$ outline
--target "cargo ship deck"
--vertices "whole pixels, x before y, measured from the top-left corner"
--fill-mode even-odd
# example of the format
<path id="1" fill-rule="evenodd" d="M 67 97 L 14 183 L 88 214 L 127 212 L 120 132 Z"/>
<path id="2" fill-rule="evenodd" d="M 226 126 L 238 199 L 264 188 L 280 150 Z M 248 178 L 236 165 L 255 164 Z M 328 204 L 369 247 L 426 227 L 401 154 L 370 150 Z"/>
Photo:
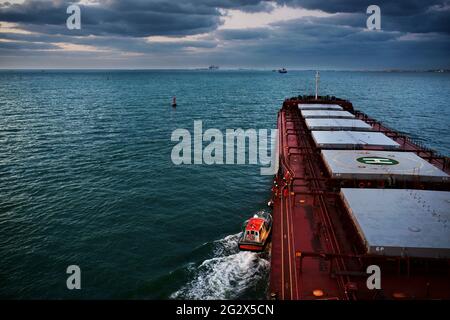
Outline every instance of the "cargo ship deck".
<path id="1" fill-rule="evenodd" d="M 354 109 L 350 102 L 332 97 L 299 96 L 284 101 L 277 120 L 278 134 L 279 169 L 273 184 L 273 227 L 271 253 L 270 298 L 286 300 L 309 299 L 347 300 L 390 299 L 450 299 L 450 201 L 449 158 L 440 155 L 363 113 Z M 369 289 L 367 266 L 379 266 L 381 273 L 381 289 Z"/>

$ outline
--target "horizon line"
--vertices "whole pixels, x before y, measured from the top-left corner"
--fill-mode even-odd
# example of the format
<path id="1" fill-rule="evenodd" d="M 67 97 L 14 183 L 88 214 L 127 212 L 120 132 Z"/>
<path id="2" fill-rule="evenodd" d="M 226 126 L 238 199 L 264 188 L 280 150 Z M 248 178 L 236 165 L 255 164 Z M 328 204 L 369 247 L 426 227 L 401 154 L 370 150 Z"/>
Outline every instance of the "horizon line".
<path id="1" fill-rule="evenodd" d="M 0 68 L 0 71 L 59 71 L 57 70 L 66 71 L 64 70 L 71 71 L 208 71 L 212 72 L 229 71 L 269 71 L 271 72 L 280 70 L 277 68 L 271 68 L 235 67 L 227 67 L 211 70 L 207 67 L 196 67 L 174 68 L 169 67 L 159 68 L 82 68 L 84 67 L 76 68 L 56 67 L 34 68 L 35 67 L 27 68 Z M 398 69 L 394 68 L 378 69 L 343 69 L 335 68 L 337 69 L 329 68 L 288 68 L 287 71 L 309 71 L 342 72 L 437 72 L 441 71 L 446 72 L 450 72 L 450 68 L 438 68 L 416 69 Z"/>

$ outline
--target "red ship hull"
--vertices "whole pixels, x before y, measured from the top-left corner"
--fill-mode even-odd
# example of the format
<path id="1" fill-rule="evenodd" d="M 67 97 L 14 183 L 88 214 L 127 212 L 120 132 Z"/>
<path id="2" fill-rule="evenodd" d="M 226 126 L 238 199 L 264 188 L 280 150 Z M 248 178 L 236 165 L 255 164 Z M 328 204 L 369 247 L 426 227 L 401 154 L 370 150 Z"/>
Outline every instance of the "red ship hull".
<path id="1" fill-rule="evenodd" d="M 247 245 L 242 244 L 238 246 L 241 251 L 263 252 L 265 248 L 265 245 Z"/>
<path id="2" fill-rule="evenodd" d="M 449 158 L 439 156 L 434 152 L 416 143 L 407 137 L 387 127 L 363 113 L 355 110 L 350 102 L 331 97 L 299 97 L 286 100 L 278 115 L 278 130 L 279 172 L 275 178 L 280 186 L 273 194 L 274 201 L 271 255 L 270 297 L 283 300 L 320 299 L 366 300 L 373 299 L 450 299 L 450 267 L 449 259 L 411 259 L 407 257 L 389 257 L 367 254 L 361 248 L 361 240 L 355 227 L 349 220 L 346 208 L 339 196 L 340 186 L 385 188 L 382 181 L 340 181 L 338 185 L 329 177 L 324 163 L 298 108 L 298 104 L 333 104 L 338 105 L 372 127 L 373 131 L 381 132 L 398 143 L 402 151 L 411 151 L 442 171 L 449 173 Z M 383 271 L 382 280 L 382 290 L 370 290 L 366 284 L 367 278 L 366 267 L 373 264 L 380 265 Z M 418 183 L 404 184 L 392 187 L 401 187 L 450 191 L 449 184 L 435 183 L 422 184 Z"/>

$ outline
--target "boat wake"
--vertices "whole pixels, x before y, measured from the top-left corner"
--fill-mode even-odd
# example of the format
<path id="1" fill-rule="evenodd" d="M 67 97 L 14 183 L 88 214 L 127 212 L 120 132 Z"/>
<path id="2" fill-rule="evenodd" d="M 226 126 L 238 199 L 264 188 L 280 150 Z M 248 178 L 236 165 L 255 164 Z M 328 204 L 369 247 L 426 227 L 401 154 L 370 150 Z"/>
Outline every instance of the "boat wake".
<path id="1" fill-rule="evenodd" d="M 237 242 L 240 234 L 238 233 L 221 239 L 214 242 L 213 249 L 214 257 L 206 260 L 197 266 L 191 266 L 193 275 L 193 280 L 171 295 L 171 299 L 192 299 L 196 300 L 203 299 L 237 299 L 253 295 L 257 296 L 256 292 L 261 291 L 260 287 L 266 287 L 270 264 L 266 253 L 242 252 L 238 250 Z"/>

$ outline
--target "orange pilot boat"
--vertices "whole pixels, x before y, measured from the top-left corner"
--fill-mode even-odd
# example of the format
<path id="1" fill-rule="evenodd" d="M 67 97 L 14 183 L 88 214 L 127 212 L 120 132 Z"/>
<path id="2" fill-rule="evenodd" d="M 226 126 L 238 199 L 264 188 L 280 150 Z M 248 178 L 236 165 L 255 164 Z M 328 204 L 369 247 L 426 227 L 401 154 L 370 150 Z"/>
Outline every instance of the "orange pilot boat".
<path id="1" fill-rule="evenodd" d="M 250 251 L 259 252 L 264 250 L 266 246 L 269 241 L 272 227 L 272 218 L 270 214 L 265 212 L 263 213 L 255 214 L 253 217 L 246 221 L 243 226 L 243 230 L 238 242 L 239 249 L 243 251 Z"/>

